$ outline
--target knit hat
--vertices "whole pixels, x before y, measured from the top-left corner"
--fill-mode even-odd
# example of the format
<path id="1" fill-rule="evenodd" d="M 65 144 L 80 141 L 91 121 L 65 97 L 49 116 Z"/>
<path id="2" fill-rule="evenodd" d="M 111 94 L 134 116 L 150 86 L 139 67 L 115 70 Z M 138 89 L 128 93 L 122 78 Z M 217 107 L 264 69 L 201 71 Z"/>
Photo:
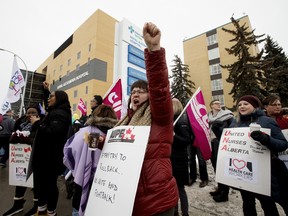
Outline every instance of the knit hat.
<path id="1" fill-rule="evenodd" d="M 246 101 L 251 104 L 254 108 L 259 108 L 261 107 L 261 103 L 259 99 L 255 96 L 251 95 L 245 95 L 241 97 L 237 102 L 237 104 L 241 101 Z"/>

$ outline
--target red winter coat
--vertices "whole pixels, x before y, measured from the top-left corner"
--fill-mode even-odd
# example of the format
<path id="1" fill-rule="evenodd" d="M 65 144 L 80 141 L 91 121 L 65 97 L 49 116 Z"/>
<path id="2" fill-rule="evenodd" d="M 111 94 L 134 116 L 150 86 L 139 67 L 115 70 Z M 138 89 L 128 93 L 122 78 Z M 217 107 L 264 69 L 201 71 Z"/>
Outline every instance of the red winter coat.
<path id="1" fill-rule="evenodd" d="M 176 206 L 178 199 L 178 191 L 175 179 L 172 174 L 172 168 L 170 158 L 171 152 L 171 148 L 173 141 L 173 111 L 168 78 L 168 71 L 165 58 L 165 51 L 162 47 L 161 50 L 149 53 L 147 49 L 145 51 L 146 67 L 148 83 L 151 114 L 151 130 L 141 172 L 133 209 L 133 216 L 151 216 L 155 214 L 164 212 Z"/>

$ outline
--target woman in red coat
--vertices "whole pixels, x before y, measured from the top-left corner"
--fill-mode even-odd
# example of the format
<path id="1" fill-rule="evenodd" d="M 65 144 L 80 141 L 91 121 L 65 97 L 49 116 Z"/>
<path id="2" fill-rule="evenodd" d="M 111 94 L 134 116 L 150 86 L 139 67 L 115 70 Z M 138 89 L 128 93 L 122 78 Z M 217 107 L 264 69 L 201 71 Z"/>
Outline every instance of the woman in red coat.
<path id="1" fill-rule="evenodd" d="M 133 125 L 142 126 L 147 125 L 151 126 L 150 134 L 141 172 L 135 199 L 133 211 L 133 216 L 154 216 L 152 215 L 170 216 L 174 216 L 174 208 L 177 204 L 179 196 L 176 181 L 172 174 L 172 168 L 170 158 L 171 152 L 171 148 L 173 141 L 173 112 L 171 96 L 169 90 L 168 71 L 165 58 L 165 49 L 160 47 L 160 41 L 161 33 L 157 26 L 152 23 L 146 23 L 143 28 L 143 35 L 147 48 L 145 51 L 146 70 L 148 82 L 141 80 L 135 82 L 131 87 L 131 95 L 129 99 L 129 108 L 127 116 L 120 121 L 117 125 Z"/>

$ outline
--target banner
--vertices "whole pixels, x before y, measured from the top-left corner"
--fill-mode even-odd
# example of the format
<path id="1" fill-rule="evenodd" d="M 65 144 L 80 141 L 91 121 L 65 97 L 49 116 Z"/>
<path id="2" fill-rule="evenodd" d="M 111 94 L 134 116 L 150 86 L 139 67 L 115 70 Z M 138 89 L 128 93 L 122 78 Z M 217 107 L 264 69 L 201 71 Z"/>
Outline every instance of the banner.
<path id="1" fill-rule="evenodd" d="M 13 68 L 12 72 L 12 76 L 10 80 L 8 92 L 7 96 L 7 100 L 11 103 L 17 102 L 20 98 L 22 92 L 21 88 L 25 85 L 25 81 L 21 71 L 20 70 L 17 63 L 16 57 L 14 57 Z"/>
<path id="2" fill-rule="evenodd" d="M 265 195 L 270 196 L 271 192 L 271 161 L 270 150 L 265 146 L 254 140 L 250 137 L 250 127 L 241 127 L 239 128 L 228 128 L 224 129 L 220 141 L 217 159 L 216 181 L 230 186 Z M 261 128 L 261 131 L 267 134 L 270 134 L 270 129 Z"/>
<path id="3" fill-rule="evenodd" d="M 82 99 L 81 97 L 80 100 L 78 104 L 78 106 L 77 106 L 80 111 L 82 115 L 82 116 L 86 116 L 87 114 L 87 108 L 83 100 Z"/>
<path id="4" fill-rule="evenodd" d="M 10 144 L 9 161 L 9 185 L 21 186 L 33 188 L 33 175 L 30 175 L 30 176 L 26 182 L 26 180 L 28 171 L 28 167 L 30 156 L 32 149 L 30 145 L 26 144 Z"/>
<path id="5" fill-rule="evenodd" d="M 105 95 L 103 100 L 103 104 L 112 106 L 117 115 L 118 119 L 120 119 L 126 115 L 127 109 L 125 99 L 123 96 L 122 89 L 121 79 L 118 79 L 117 82 L 112 85 Z"/>
<path id="6" fill-rule="evenodd" d="M 199 148 L 199 150 L 200 150 L 204 160 L 207 160 L 211 158 L 211 151 L 210 134 L 208 120 L 207 110 L 205 104 L 204 98 L 202 92 L 200 88 L 198 88 L 186 106 L 186 111 L 192 128 L 195 135 L 194 146 Z"/>
<path id="7" fill-rule="evenodd" d="M 11 109 L 11 105 L 9 101 L 8 102 L 7 98 L 5 98 L 1 106 L 0 110 L 0 114 L 4 115 L 4 113 L 5 115 L 7 111 Z"/>
<path id="8" fill-rule="evenodd" d="M 121 215 L 127 216 L 132 215 L 132 212 L 140 174 L 148 140 L 150 132 L 150 126 L 119 126 L 108 131 L 106 138 L 104 147 L 101 153 L 97 168 L 92 185 L 85 213 L 85 216 L 94 216 L 95 212 L 100 215 L 110 216 Z"/>

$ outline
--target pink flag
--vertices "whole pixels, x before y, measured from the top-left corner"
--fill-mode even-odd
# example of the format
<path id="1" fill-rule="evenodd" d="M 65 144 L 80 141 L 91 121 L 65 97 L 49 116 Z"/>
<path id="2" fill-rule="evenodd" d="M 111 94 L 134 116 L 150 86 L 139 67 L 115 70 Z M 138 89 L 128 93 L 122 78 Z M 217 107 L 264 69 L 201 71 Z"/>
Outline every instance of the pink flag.
<path id="1" fill-rule="evenodd" d="M 191 99 L 188 103 L 188 105 L 186 111 L 190 121 L 191 126 L 195 135 L 195 140 L 193 145 L 199 148 L 204 159 L 205 160 L 206 160 L 210 159 L 211 155 L 210 133 L 209 130 L 208 117 L 206 108 L 203 95 L 201 90 L 199 87 L 196 92 L 193 95 Z"/>
<path id="2" fill-rule="evenodd" d="M 119 80 L 111 86 L 104 97 L 103 102 L 105 105 L 109 105 L 112 106 L 119 120 L 125 113 L 123 112 L 125 108 L 124 104 L 125 104 L 123 100 L 124 100 L 124 98 L 122 92 L 122 88 L 121 79 L 117 79 Z"/>
<path id="3" fill-rule="evenodd" d="M 78 106 L 77 106 L 80 111 L 82 115 L 82 116 L 86 116 L 87 112 L 87 108 L 83 100 L 80 98 L 80 100 L 78 104 Z"/>

